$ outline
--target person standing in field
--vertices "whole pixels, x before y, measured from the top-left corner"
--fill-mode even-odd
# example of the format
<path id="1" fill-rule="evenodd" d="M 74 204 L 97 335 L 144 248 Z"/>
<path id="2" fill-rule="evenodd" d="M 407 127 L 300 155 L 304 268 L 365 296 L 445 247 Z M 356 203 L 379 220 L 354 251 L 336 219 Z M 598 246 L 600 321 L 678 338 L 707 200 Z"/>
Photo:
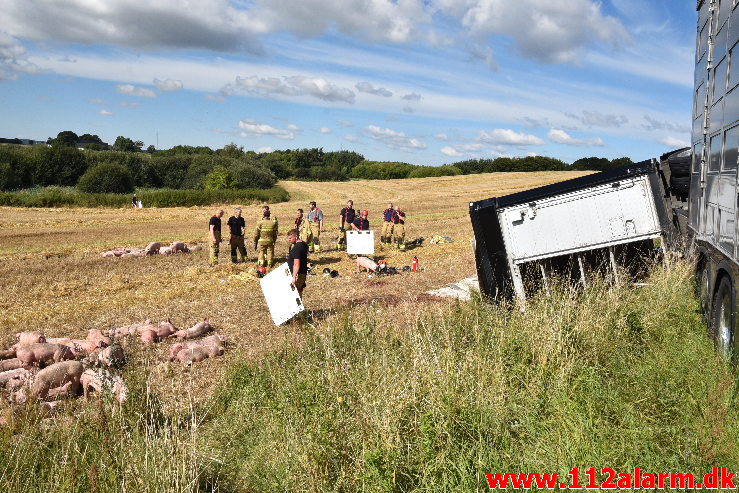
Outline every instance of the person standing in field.
<path id="1" fill-rule="evenodd" d="M 307 268 L 307 261 L 308 247 L 306 243 L 299 238 L 299 232 L 293 228 L 287 235 L 287 239 L 290 246 L 290 251 L 288 259 L 288 266 L 292 275 L 292 281 L 291 285 L 295 287 L 302 299 L 303 290 L 306 286 Z"/>
<path id="2" fill-rule="evenodd" d="M 406 248 L 405 243 L 405 226 L 406 214 L 400 210 L 399 206 L 395 206 L 394 211 L 393 223 L 393 227 L 394 243 L 401 251 L 405 251 Z"/>
<path id="3" fill-rule="evenodd" d="M 270 218 L 271 214 L 268 208 L 263 209 L 263 218 L 257 223 L 254 236 L 254 246 L 258 253 L 257 265 L 271 268 L 274 263 L 274 245 L 278 235 L 278 224 L 276 219 Z"/>
<path id="4" fill-rule="evenodd" d="M 389 202 L 386 209 L 383 214 L 383 225 L 381 235 L 381 244 L 387 243 L 389 246 L 392 242 L 393 228 L 395 211 L 391 202 Z"/>
<path id="5" fill-rule="evenodd" d="M 351 226 L 356 216 L 356 212 L 353 206 L 353 201 L 348 199 L 346 206 L 340 212 L 340 220 L 339 225 L 340 235 L 337 244 L 337 250 L 346 250 L 346 230 L 351 228 Z"/>
<path id="6" fill-rule="evenodd" d="M 304 236 L 307 223 L 304 216 L 304 212 L 302 208 L 298 208 L 296 212 L 296 216 L 294 224 L 294 228 L 298 233 L 299 237 Z"/>
<path id="7" fill-rule="evenodd" d="M 219 247 L 222 239 L 221 236 L 221 229 L 222 223 L 221 218 L 224 214 L 223 209 L 218 209 L 209 221 L 209 241 L 210 261 L 210 265 L 214 266 L 218 264 Z"/>
<path id="8" fill-rule="evenodd" d="M 247 253 L 244 241 L 244 234 L 246 226 L 244 218 L 241 216 L 242 212 L 241 208 L 234 208 L 234 215 L 228 219 L 227 224 L 230 234 L 229 245 L 230 243 L 231 259 L 232 263 L 238 263 L 238 257 L 237 252 L 240 253 L 242 263 L 247 261 Z"/>
<path id="9" fill-rule="evenodd" d="M 311 201 L 309 204 L 310 209 L 307 215 L 307 220 L 308 224 L 307 226 L 305 240 L 307 244 L 309 252 L 314 252 L 319 253 L 321 249 L 320 244 L 320 233 L 324 231 L 323 217 L 323 213 L 317 206 L 316 201 Z"/>
<path id="10" fill-rule="evenodd" d="M 351 228 L 360 231 L 366 231 L 370 229 L 368 218 L 368 210 L 362 210 L 360 216 L 360 217 L 355 218 L 351 225 Z"/>

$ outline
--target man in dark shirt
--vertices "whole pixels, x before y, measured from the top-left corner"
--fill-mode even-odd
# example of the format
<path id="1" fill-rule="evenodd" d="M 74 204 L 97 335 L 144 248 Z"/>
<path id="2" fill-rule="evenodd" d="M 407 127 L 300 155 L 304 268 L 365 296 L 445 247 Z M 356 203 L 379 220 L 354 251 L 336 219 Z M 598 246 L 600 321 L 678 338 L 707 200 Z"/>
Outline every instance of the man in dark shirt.
<path id="1" fill-rule="evenodd" d="M 351 226 L 354 221 L 356 216 L 356 212 L 353 208 L 353 201 L 349 200 L 344 208 L 340 212 L 340 227 L 339 225 L 340 235 L 337 244 L 337 250 L 346 250 L 346 230 L 351 228 Z"/>
<path id="2" fill-rule="evenodd" d="M 213 266 L 218 264 L 219 247 L 221 240 L 221 228 L 222 224 L 221 219 L 224 213 L 223 209 L 218 209 L 214 215 L 210 218 L 209 225 L 209 236 L 210 258 L 210 265 Z"/>
<path id="3" fill-rule="evenodd" d="M 292 277 L 292 284 L 297 290 L 302 299 L 302 292 L 306 285 L 307 267 L 307 261 L 308 247 L 306 243 L 299 238 L 299 234 L 297 230 L 293 229 L 288 232 L 287 237 L 288 242 L 291 246 L 288 259 L 288 264 Z"/>
<path id="4" fill-rule="evenodd" d="M 368 211 L 363 209 L 360 216 L 355 219 L 351 225 L 352 229 L 360 231 L 364 231 L 369 230 Z"/>
<path id="5" fill-rule="evenodd" d="M 230 241 L 231 259 L 233 263 L 238 263 L 238 259 L 237 250 L 240 254 L 242 263 L 247 260 L 247 252 L 245 246 L 244 239 L 245 221 L 243 217 L 241 217 L 242 211 L 240 208 L 234 208 L 234 215 L 229 218 L 227 223 L 230 233 Z"/>

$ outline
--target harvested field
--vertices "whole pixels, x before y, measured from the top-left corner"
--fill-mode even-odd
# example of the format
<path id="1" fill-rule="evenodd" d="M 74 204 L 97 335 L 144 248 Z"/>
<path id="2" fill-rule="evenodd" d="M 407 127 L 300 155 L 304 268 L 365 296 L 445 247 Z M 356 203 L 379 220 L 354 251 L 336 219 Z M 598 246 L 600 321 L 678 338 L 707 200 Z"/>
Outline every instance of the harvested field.
<path id="1" fill-rule="evenodd" d="M 172 406 L 186 405 L 183 388 L 198 401 L 208 396 L 218 376 L 238 357 L 258 358 L 285 340 L 300 342 L 302 329 L 298 323 L 276 328 L 271 322 L 256 278 L 251 275 L 255 266 L 251 241 L 247 238 L 250 263 L 231 265 L 227 242 L 222 243 L 221 266 L 207 267 L 207 250 L 182 255 L 123 258 L 101 258 L 99 253 L 117 246 L 144 247 L 149 241 L 181 241 L 204 244 L 207 221 L 214 208 L 130 209 L 23 209 L 0 207 L 0 275 L 4 281 L 0 297 L 0 344 L 11 345 L 11 334 L 24 330 L 40 330 L 50 337 L 84 337 L 88 328 L 107 328 L 145 320 L 170 320 L 181 329 L 206 316 L 231 343 L 225 355 L 187 368 L 166 362 L 169 341 L 136 350 L 136 360 L 150 366 L 152 383 Z M 340 183 L 280 182 L 291 193 L 292 201 L 270 206 L 280 223 L 280 237 L 275 251 L 280 262 L 287 256 L 286 232 L 292 227 L 296 207 L 307 209 L 307 202 L 315 199 L 324 212 L 327 232 L 322 235 L 325 252 L 311 258 L 320 271 L 324 267 L 339 270 L 340 277 L 309 276 L 304 302 L 319 320 L 346 310 L 386 310 L 382 320 L 396 328 L 415 322 L 418 305 L 446 304 L 421 294 L 474 274 L 474 261 L 470 242 L 472 234 L 467 208 L 470 201 L 506 194 L 587 174 L 576 172 L 541 172 L 537 173 L 509 173 L 386 181 L 356 181 Z M 376 251 L 392 266 L 409 265 L 413 255 L 417 255 L 423 272 L 376 279 L 355 273 L 354 261 L 335 249 L 339 211 L 347 199 L 354 199 L 356 209 L 369 209 L 372 228 L 378 228 L 387 200 L 399 205 L 407 213 L 406 238 L 440 234 L 454 238 L 453 244 L 431 245 L 401 253 L 395 250 Z M 228 219 L 234 205 L 243 207 L 249 235 L 261 210 L 254 204 L 223 204 Z"/>

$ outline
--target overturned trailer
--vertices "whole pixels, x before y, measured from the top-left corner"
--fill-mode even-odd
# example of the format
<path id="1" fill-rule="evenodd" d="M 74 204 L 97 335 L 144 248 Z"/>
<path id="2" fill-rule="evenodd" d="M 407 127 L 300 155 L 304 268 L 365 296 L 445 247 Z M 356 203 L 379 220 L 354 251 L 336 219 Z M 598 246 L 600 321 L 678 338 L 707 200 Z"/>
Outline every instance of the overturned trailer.
<path id="1" fill-rule="evenodd" d="M 617 278 L 622 270 L 633 268 L 639 259 L 645 259 L 656 248 L 664 248 L 671 230 L 673 212 L 665 201 L 665 180 L 656 161 L 645 161 L 630 165 L 505 196 L 492 198 L 470 203 L 470 215 L 475 236 L 476 262 L 481 294 L 496 299 L 516 297 L 524 299 L 534 291 L 547 288 L 551 277 L 564 277 L 582 283 L 587 283 L 587 273 L 599 270 Z"/>

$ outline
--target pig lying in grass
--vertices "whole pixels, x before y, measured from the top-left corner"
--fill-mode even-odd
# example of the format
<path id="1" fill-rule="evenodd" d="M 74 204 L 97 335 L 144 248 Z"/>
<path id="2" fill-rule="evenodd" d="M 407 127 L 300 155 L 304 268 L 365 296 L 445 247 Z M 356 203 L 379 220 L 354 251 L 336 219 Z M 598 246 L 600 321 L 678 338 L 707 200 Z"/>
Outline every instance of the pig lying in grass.
<path id="1" fill-rule="evenodd" d="M 219 334 L 215 334 L 200 340 L 176 343 L 170 348 L 169 359 L 171 361 L 180 360 L 177 356 L 181 351 L 201 347 L 211 347 L 224 349 L 226 338 Z"/>
<path id="2" fill-rule="evenodd" d="M 23 331 L 25 332 L 16 333 L 15 336 L 19 341 L 10 349 L 16 349 L 20 346 L 46 342 L 46 338 L 41 332 L 33 331 Z"/>
<path id="3" fill-rule="evenodd" d="M 16 350 L 17 358 L 20 362 L 23 368 L 30 368 L 34 366 L 38 366 L 43 363 L 56 363 L 61 361 L 74 359 L 74 354 L 70 348 L 64 345 L 47 343 L 36 343 L 26 346 L 22 346 Z"/>
<path id="4" fill-rule="evenodd" d="M 0 387 L 9 390 L 13 390 L 22 387 L 32 375 L 32 371 L 21 368 L 0 372 Z"/>
<path id="5" fill-rule="evenodd" d="M 372 260 L 366 257 L 361 257 L 361 256 L 356 259 L 357 271 L 360 272 L 364 271 L 371 272 L 377 272 L 378 264 Z"/>
<path id="6" fill-rule="evenodd" d="M 5 360 L 9 359 L 14 358 L 16 357 L 16 353 L 15 349 L 9 349 L 7 350 L 0 350 L 0 360 Z"/>
<path id="7" fill-rule="evenodd" d="M 22 367 L 21 361 L 18 357 L 0 361 L 0 371 L 5 371 L 17 369 Z"/>
<path id="8" fill-rule="evenodd" d="M 86 340 L 91 341 L 100 341 L 104 342 L 107 347 L 112 343 L 112 339 L 109 337 L 104 335 L 100 330 L 96 329 L 89 329 L 87 336 L 86 335 Z"/>
<path id="9" fill-rule="evenodd" d="M 203 321 L 196 324 L 192 327 L 188 329 L 179 330 L 172 335 L 179 339 L 184 340 L 196 338 L 201 336 L 213 330 L 212 326 L 208 323 L 208 319 L 204 319 Z"/>
<path id="10" fill-rule="evenodd" d="M 98 393 L 105 391 L 113 393 L 118 401 L 122 403 L 127 399 L 127 388 L 121 377 L 112 373 L 108 370 L 99 368 L 100 369 L 88 369 L 83 372 L 80 380 L 82 385 L 84 398 L 87 399 L 89 394 L 90 387 Z"/>
<path id="11" fill-rule="evenodd" d="M 78 361 L 62 361 L 53 364 L 39 371 L 32 380 L 29 396 L 31 400 L 44 400 L 48 398 L 54 399 L 66 395 L 76 395 L 79 389 L 81 376 L 84 370 L 82 363 Z"/>
<path id="12" fill-rule="evenodd" d="M 119 344 L 115 343 L 105 348 L 94 350 L 83 362 L 88 366 L 100 366 L 109 368 L 118 367 L 122 367 L 125 363 L 125 355 L 122 347 Z"/>
<path id="13" fill-rule="evenodd" d="M 208 346 L 198 346 L 196 347 L 183 349 L 176 354 L 175 359 L 186 365 L 190 365 L 195 362 L 199 362 L 209 358 L 222 355 L 224 351 L 222 347 Z"/>
<path id="14" fill-rule="evenodd" d="M 64 345 L 71 349 L 75 356 L 86 356 L 97 348 L 106 347 L 106 343 L 102 341 L 94 341 L 66 338 L 51 338 L 47 339 L 48 343 Z"/>
<path id="15" fill-rule="evenodd" d="M 166 320 L 168 321 L 163 321 L 159 323 L 156 329 L 156 332 L 159 338 L 162 339 L 166 338 L 178 331 L 171 322 L 170 320 Z"/>
<path id="16" fill-rule="evenodd" d="M 145 320 L 142 324 L 136 323 L 120 327 L 114 328 L 109 332 L 109 336 L 115 339 L 123 337 L 138 336 L 141 332 L 145 330 L 152 329 L 156 330 L 156 327 L 152 323 L 150 319 Z"/>

